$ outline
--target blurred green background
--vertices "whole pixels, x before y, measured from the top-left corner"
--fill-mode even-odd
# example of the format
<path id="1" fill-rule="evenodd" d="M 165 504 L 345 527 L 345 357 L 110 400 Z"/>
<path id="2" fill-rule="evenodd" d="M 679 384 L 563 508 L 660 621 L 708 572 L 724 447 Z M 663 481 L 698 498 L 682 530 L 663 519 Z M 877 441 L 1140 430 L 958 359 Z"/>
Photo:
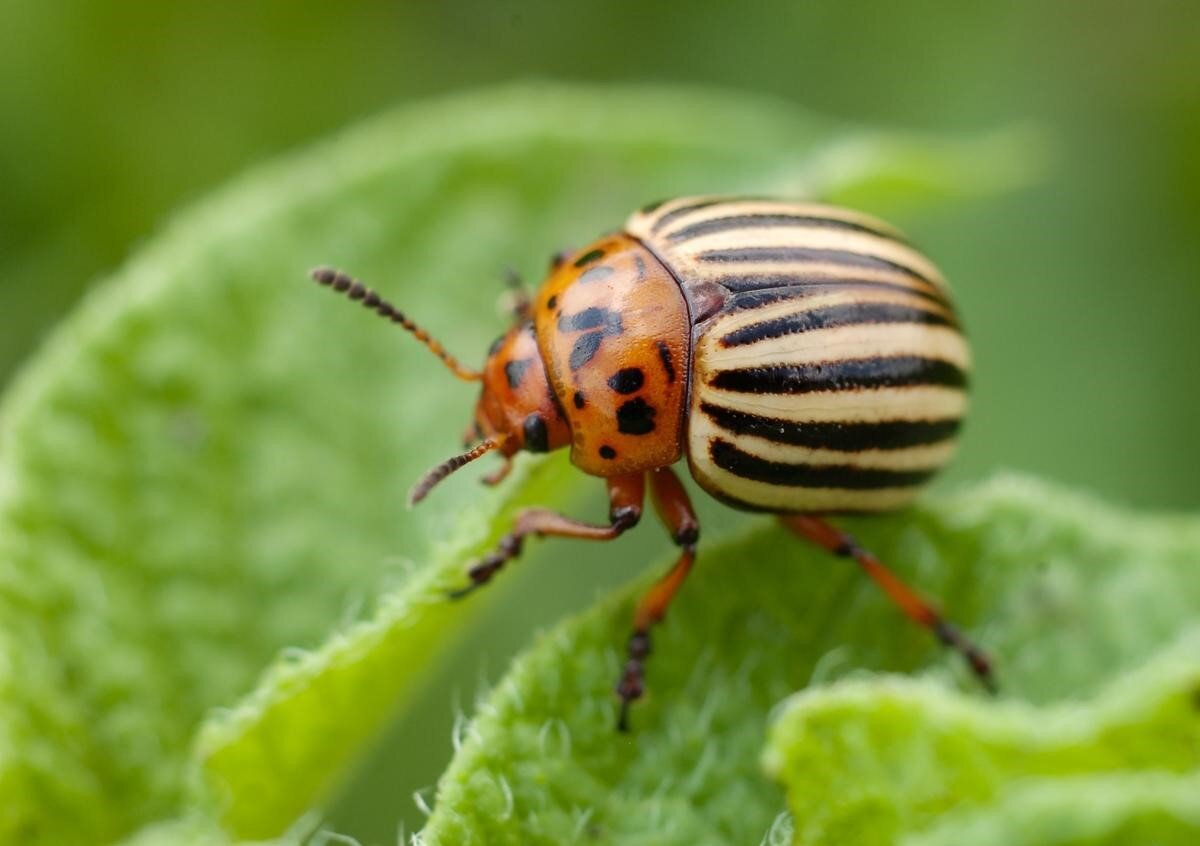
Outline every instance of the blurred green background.
<path id="1" fill-rule="evenodd" d="M 248 166 L 396 103 L 449 90 L 523 77 L 611 81 L 675 81 L 766 91 L 847 121 L 960 133 L 1031 120 L 1050 131 L 1056 155 L 1037 186 L 1000 199 L 900 222 L 942 263 L 958 290 L 978 355 L 977 403 L 957 476 L 976 477 L 1001 464 L 1031 470 L 1139 505 L 1193 508 L 1200 504 L 1196 437 L 1200 399 L 1195 332 L 1200 303 L 1200 11 L 1194 2 L 991 3 L 675 2 L 495 2 L 308 4 L 270 0 L 253 4 L 60 2 L 36 4 L 5 0 L 0 9 L 0 376 L 4 381 L 48 329 L 97 278 L 114 267 L 174 209 Z"/>

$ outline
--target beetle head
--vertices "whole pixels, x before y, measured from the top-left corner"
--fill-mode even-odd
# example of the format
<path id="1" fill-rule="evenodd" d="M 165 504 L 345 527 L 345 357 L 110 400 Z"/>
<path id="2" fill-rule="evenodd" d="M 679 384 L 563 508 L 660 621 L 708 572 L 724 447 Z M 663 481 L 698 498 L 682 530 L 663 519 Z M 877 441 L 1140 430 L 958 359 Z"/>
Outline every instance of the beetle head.
<path id="1" fill-rule="evenodd" d="M 491 451 L 499 451 L 505 463 L 495 472 L 483 478 L 486 484 L 496 484 L 508 475 L 513 455 L 522 450 L 544 452 L 564 446 L 570 442 L 570 430 L 548 381 L 531 324 L 526 322 L 511 329 L 493 343 L 481 374 L 482 389 L 476 406 L 473 421 L 464 434 L 464 447 L 478 440 L 477 445 L 433 468 L 413 489 L 410 495 L 410 503 L 420 502 L 437 483 L 462 466 Z"/>
<path id="2" fill-rule="evenodd" d="M 564 446 L 570 441 L 570 430 L 548 381 L 530 321 L 523 320 L 499 338 L 492 346 L 482 371 L 475 371 L 463 366 L 424 330 L 374 292 L 344 274 L 330 268 L 319 268 L 311 272 L 315 281 L 359 302 L 410 332 L 437 356 L 461 380 L 482 382 L 473 422 L 465 434 L 465 446 L 478 442 L 464 453 L 454 456 L 430 470 L 410 492 L 410 503 L 419 502 L 441 480 L 466 464 L 491 451 L 499 451 L 505 462 L 498 471 L 484 478 L 486 483 L 495 484 L 506 476 L 511 465 L 511 457 L 521 450 L 544 452 Z M 527 317 L 526 302 L 518 315 Z"/>

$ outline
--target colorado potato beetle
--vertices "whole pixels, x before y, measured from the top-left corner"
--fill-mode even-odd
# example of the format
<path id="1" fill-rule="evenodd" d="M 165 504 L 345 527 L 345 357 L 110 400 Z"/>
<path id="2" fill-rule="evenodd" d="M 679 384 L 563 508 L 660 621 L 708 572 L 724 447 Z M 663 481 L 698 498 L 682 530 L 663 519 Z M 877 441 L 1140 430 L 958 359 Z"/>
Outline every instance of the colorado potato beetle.
<path id="1" fill-rule="evenodd" d="M 652 627 L 660 621 L 695 561 L 700 527 L 686 491 L 671 467 L 683 457 L 700 488 L 733 508 L 774 513 L 788 529 L 834 554 L 857 562 L 904 614 L 963 655 L 978 678 L 991 688 L 990 662 L 979 648 L 850 536 L 825 520 L 830 513 L 885 511 L 906 505 L 951 456 L 967 402 L 969 351 L 947 286 L 939 270 L 894 228 L 866 214 L 828 205 L 722 197 L 687 197 L 646 206 L 631 216 L 622 231 L 556 257 L 537 294 L 516 304 L 514 325 L 493 344 L 481 371 L 465 368 L 416 324 L 367 288 L 336 270 L 320 268 L 312 276 L 409 330 L 461 379 L 483 383 L 464 452 L 435 467 L 412 489 L 411 502 L 420 502 L 444 477 L 490 451 L 502 455 L 505 463 L 483 481 L 494 485 L 505 476 L 517 451 L 546 452 L 566 447 L 579 470 L 607 480 L 609 523 L 591 524 L 545 509 L 524 510 L 493 552 L 470 568 L 460 596 L 486 583 L 519 552 L 529 535 L 610 541 L 639 523 L 647 486 L 654 508 L 681 552 L 675 564 L 636 605 L 626 662 L 615 690 L 620 702 L 618 728 L 627 729 L 630 704 L 641 696 Z"/>

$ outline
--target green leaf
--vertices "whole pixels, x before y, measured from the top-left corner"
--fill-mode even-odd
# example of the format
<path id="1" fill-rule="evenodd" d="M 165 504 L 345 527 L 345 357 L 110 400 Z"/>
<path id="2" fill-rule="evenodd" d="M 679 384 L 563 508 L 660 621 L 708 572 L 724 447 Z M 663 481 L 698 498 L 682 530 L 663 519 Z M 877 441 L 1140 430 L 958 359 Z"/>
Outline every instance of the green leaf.
<path id="1" fill-rule="evenodd" d="M 1052 154 L 1051 140 L 1033 126 L 1014 126 L 965 141 L 898 133 L 883 135 L 879 133 L 846 134 L 828 147 L 816 150 L 793 177 L 806 193 L 853 207 L 890 208 L 901 215 L 917 207 L 975 196 L 987 196 L 1030 183 L 1040 176 Z"/>
<path id="2" fill-rule="evenodd" d="M 996 842 L 1028 812 L 1040 821 L 1028 842 L 1102 842 L 1131 829 L 1195 833 L 1196 802 L 1185 789 L 1200 770 L 1200 728 L 1194 704 L 1200 677 L 1200 633 L 1192 626 L 1200 609 L 1200 521 L 1126 515 L 1031 480 L 1008 477 L 898 515 L 846 522 L 864 543 L 951 610 L 998 658 L 1004 698 L 993 703 L 929 637 L 910 626 L 854 568 L 803 545 L 771 524 L 759 524 L 737 539 L 701 549 L 700 562 L 655 640 L 647 702 L 636 707 L 633 737 L 615 734 L 612 690 L 628 630 L 631 601 L 648 581 L 548 634 L 518 660 L 467 731 L 459 753 L 441 783 L 424 844 L 550 844 L 582 840 L 619 844 L 778 843 L 794 830 L 796 843 L 893 843 L 950 810 L 976 804 L 995 816 L 961 818 L 956 829 L 928 832 L 929 843 Z M 781 711 L 766 752 L 766 769 L 784 783 L 792 818 L 781 817 L 785 796 L 758 770 L 763 736 L 787 691 L 811 686 Z M 1093 804 L 1120 786 L 1092 793 L 1087 778 L 1098 772 L 1137 786 L 1123 805 L 1097 810 Z M 1043 779 L 1028 795 L 1009 790 L 1027 774 Z M 1077 839 L 1055 838 L 1056 820 L 1068 817 Z M 874 674 L 883 671 L 919 671 L 915 681 Z M 954 836 L 986 828 L 988 838 Z M 1171 788 L 1156 795 L 1154 778 Z"/>
<path id="3" fill-rule="evenodd" d="M 1097 824 L 1096 811 L 1104 808 L 1113 824 L 1132 814 L 1145 812 L 1146 791 L 1136 791 L 1137 771 L 1150 771 L 1159 779 L 1168 772 L 1200 777 L 1200 733 L 1196 697 L 1200 689 L 1200 627 L 1193 627 L 1146 665 L 1118 675 L 1091 701 L 1038 706 L 1018 702 L 993 703 L 952 693 L 940 684 L 897 679 L 846 682 L 802 693 L 786 708 L 772 732 L 766 768 L 787 785 L 800 842 L 889 844 L 954 811 L 929 838 L 933 842 L 980 842 L 974 833 L 993 827 L 1003 831 L 1038 807 L 1038 813 L 1079 817 L 1077 826 Z M 1096 805 L 1093 790 L 1103 784 L 1102 795 L 1129 790 L 1126 804 Z M 1168 812 L 1172 805 L 1166 792 L 1159 796 Z M 1179 821 L 1186 820 L 1187 803 L 1179 810 Z M 1110 778 L 1085 778 L 1099 773 Z"/>
<path id="4" fill-rule="evenodd" d="M 331 794 L 382 726 L 421 690 L 448 649 L 504 587 L 456 607 L 432 601 L 451 574 L 493 537 L 517 502 L 534 499 L 569 505 L 588 481 L 555 462 L 526 467 L 504 490 L 484 495 L 464 479 L 444 486 L 418 514 L 401 507 L 411 480 L 454 447 L 472 398 L 413 343 L 306 281 L 308 267 L 329 262 L 353 270 L 420 319 L 466 359 L 478 358 L 503 324 L 494 311 L 502 268 L 513 265 L 535 279 L 550 252 L 613 227 L 638 203 L 673 194 L 730 190 L 787 193 L 814 149 L 828 151 L 847 130 L 771 100 L 674 89 L 611 89 L 539 85 L 503 88 L 396 111 L 300 155 L 259 170 L 178 219 L 66 321 L 6 395 L 0 420 L 0 842 L 106 842 L 173 817 L 147 832 L 201 831 L 218 817 L 238 836 L 275 836 Z M 870 167 L 844 182 L 870 184 Z"/>
<path id="5" fill-rule="evenodd" d="M 1117 775 L 1058 779 L 1029 779 L 1006 790 L 997 803 L 985 809 L 950 814 L 926 833 L 904 838 L 905 846 L 950 846 L 967 842 L 980 846 L 1014 846 L 1087 843 L 1096 845 L 1153 844 L 1160 846 L 1185 846 L 1196 843 L 1200 828 L 1200 776 L 1195 774 L 1180 776 L 1154 772 L 1137 772 Z"/>

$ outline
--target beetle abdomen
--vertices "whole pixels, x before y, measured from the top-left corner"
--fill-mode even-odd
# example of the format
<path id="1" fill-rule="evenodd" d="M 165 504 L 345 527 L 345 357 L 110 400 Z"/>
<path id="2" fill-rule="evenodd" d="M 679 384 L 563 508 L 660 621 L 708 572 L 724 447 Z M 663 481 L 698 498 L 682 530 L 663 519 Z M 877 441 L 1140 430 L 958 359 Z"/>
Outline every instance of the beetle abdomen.
<path id="1" fill-rule="evenodd" d="M 693 475 L 707 491 L 735 505 L 784 512 L 873 511 L 902 506 L 950 459 L 965 408 L 969 353 L 943 279 L 935 267 L 886 224 L 848 210 L 808 204 L 692 198 L 675 201 L 633 218 L 629 227 L 676 274 L 695 311 L 699 302 L 710 303 L 709 313 L 694 315 L 692 384 L 686 447 Z"/>

